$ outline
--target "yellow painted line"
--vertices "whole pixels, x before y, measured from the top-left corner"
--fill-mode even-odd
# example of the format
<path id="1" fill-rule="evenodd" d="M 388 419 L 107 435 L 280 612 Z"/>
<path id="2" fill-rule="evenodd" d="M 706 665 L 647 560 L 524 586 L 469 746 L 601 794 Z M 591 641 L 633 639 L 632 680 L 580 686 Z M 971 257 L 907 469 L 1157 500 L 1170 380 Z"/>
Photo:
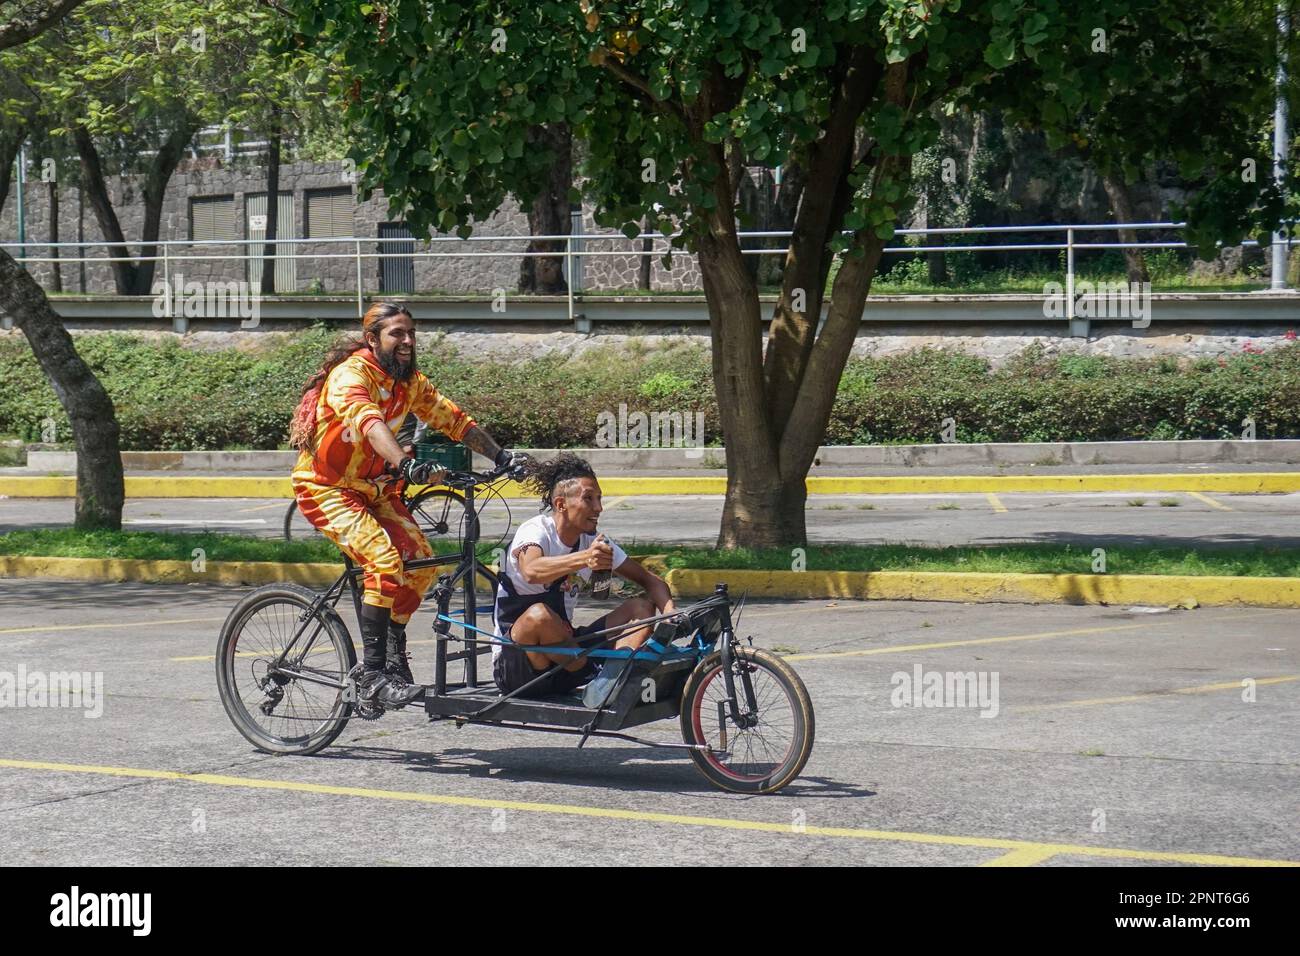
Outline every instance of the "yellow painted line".
<path id="1" fill-rule="evenodd" d="M 754 598 L 889 600 L 1066 604 L 1300 607 L 1300 577 L 1261 577 L 953 572 L 891 571 L 781 571 L 671 569 L 665 579 L 678 597 L 701 597 L 713 593 L 715 583 L 726 582 L 735 594 L 745 590 Z"/>
<path id="2" fill-rule="evenodd" d="M 208 618 L 155 620 L 122 623 L 118 622 L 110 623 L 70 625 L 56 625 L 4 628 L 0 629 L 0 634 L 11 634 L 54 631 L 87 630 L 99 630 L 113 628 L 129 628 L 152 627 L 178 624 L 199 623 L 207 623 L 225 620 L 225 617 L 212 617 Z"/>
<path id="3" fill-rule="evenodd" d="M 1008 510 L 995 493 L 989 492 L 985 494 L 988 501 L 995 513 L 1006 513 Z"/>
<path id="4" fill-rule="evenodd" d="M 797 837 L 815 836 L 952 846 L 983 847 L 1010 851 L 1033 850 L 1041 853 L 1226 866 L 1300 866 L 1300 861 L 1075 845 L 1039 843 L 1030 841 L 911 832 L 811 826 L 794 827 L 788 822 L 773 822 L 661 813 L 594 806 L 498 800 L 416 792 L 314 784 L 301 782 L 109 766 L 84 765 L 9 759 L 0 759 L 0 767 L 186 782 L 214 786 L 331 795 L 469 808 L 513 810 L 526 813 L 547 814 L 779 834 Z"/>
<path id="5" fill-rule="evenodd" d="M 625 500 L 629 496 L 625 495 L 621 495 L 602 500 L 602 508 L 606 509 L 614 506 Z"/>
<path id="6" fill-rule="evenodd" d="M 803 661 L 856 656 L 870 656 L 941 649 L 964 646 L 981 645 L 1038 640 L 1093 634 L 1099 634 L 1147 628 L 1173 622 L 1146 622 L 1139 624 L 1116 625 L 1100 627 L 1081 628 L 1016 635 L 999 636 L 917 644 L 900 645 L 848 651 L 820 652 L 787 655 L 782 658 L 788 661 Z"/>
<path id="7" fill-rule="evenodd" d="M 235 513 L 249 513 L 272 509 L 283 509 L 287 510 L 288 502 L 278 501 L 277 502 L 244 509 L 240 509 Z"/>
<path id="8" fill-rule="evenodd" d="M 1199 492 L 1193 491 L 1188 491 L 1188 496 L 1207 504 L 1216 509 L 1226 511 L 1235 511 L 1230 506 L 1226 505 Z"/>
<path id="9" fill-rule="evenodd" d="M 1237 494 L 1300 493 L 1300 472 L 1287 472 L 960 476 L 810 477 L 805 480 L 810 495 L 871 494 L 970 493 L 1207 492 Z M 129 477 L 124 478 L 127 498 L 288 498 L 292 496 L 289 477 Z M 727 478 L 720 476 L 610 477 L 601 480 L 602 491 L 609 496 L 667 495 L 724 495 Z M 12 497 L 74 497 L 76 478 L 69 476 L 46 477 L 0 477 L 0 494 Z M 499 492 L 506 498 L 530 497 L 513 482 L 505 482 Z"/>
<path id="10" fill-rule="evenodd" d="M 169 662 L 185 663 L 190 662 L 214 662 L 216 658 L 214 654 L 206 655 L 180 656 L 167 658 Z M 432 645 L 437 643 L 437 639 L 408 639 L 406 646 L 411 647 L 423 645 Z M 237 652 L 235 656 L 239 658 L 257 658 L 265 655 L 254 652 Z M 332 645 L 312 650 L 311 654 L 332 652 Z"/>
<path id="11" fill-rule="evenodd" d="M 1011 867 L 1032 866 L 1058 855 L 1057 851 L 1049 846 L 1032 846 L 1014 850 L 981 864 L 985 867 Z"/>
<path id="12" fill-rule="evenodd" d="M 1029 712 L 1139 702 L 1177 695 L 1187 695 L 1243 689 L 1242 680 L 1157 691 L 1143 694 L 1102 698 L 1083 699 L 1050 704 L 1014 706 L 1007 709 L 1016 712 Z M 1292 682 L 1300 680 L 1300 675 L 1288 675 L 1279 677 L 1255 679 L 1255 686 L 1271 685 Z"/>

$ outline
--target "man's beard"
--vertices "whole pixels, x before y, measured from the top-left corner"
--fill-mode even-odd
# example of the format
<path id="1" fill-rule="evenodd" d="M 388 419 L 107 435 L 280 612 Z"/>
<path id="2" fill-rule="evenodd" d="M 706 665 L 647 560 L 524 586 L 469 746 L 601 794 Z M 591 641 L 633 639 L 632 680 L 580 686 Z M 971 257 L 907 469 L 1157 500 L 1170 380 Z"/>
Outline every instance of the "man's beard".
<path id="1" fill-rule="evenodd" d="M 409 379 L 416 367 L 416 354 L 413 346 L 410 361 L 402 361 L 397 356 L 395 348 L 387 352 L 380 351 L 376 357 L 379 364 L 395 381 L 405 381 Z"/>

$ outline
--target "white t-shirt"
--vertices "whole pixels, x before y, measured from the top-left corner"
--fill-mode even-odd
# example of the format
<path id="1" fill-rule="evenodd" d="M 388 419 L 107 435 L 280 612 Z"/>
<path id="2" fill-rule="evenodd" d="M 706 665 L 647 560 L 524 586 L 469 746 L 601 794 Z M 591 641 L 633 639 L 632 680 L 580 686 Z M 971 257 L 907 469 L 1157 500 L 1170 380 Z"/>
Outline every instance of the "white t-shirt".
<path id="1" fill-rule="evenodd" d="M 549 585 L 528 583 L 521 575 L 517 557 L 520 548 L 529 544 L 536 544 L 541 548 L 542 556 L 547 558 L 567 555 L 590 548 L 598 535 L 581 534 L 576 548 L 564 543 L 557 532 L 554 518 L 549 514 L 540 514 L 524 522 L 519 528 L 505 556 L 501 577 L 508 578 L 517 595 L 543 594 Z M 561 584 L 568 619 L 572 622 L 581 581 L 590 581 L 592 570 L 586 567 L 565 577 Z M 617 569 L 628 557 L 620 546 L 606 535 L 613 552 L 612 569 Z M 497 605 L 508 594 L 499 584 L 496 597 Z M 501 653 L 501 645 L 493 645 L 493 660 Z M 500 624 L 496 629 L 496 636 L 501 637 Z"/>

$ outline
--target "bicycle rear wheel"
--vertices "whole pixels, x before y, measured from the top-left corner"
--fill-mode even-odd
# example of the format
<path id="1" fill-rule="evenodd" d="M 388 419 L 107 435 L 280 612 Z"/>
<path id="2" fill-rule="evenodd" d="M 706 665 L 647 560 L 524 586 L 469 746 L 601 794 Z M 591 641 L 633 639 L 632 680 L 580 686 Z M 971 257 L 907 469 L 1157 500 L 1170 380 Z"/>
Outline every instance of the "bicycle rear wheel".
<path id="1" fill-rule="evenodd" d="M 471 514 L 463 497 L 455 491 L 439 488 L 424 490 L 407 500 L 406 504 L 414 519 L 437 552 L 446 552 L 461 548 L 467 535 L 472 531 L 480 546 L 505 547 L 510 544 L 504 540 L 509 530 L 511 518 L 508 504 L 498 496 L 490 496 L 476 502 L 475 513 Z"/>
<path id="2" fill-rule="evenodd" d="M 290 502 L 283 519 L 283 536 L 285 540 L 305 540 L 315 537 L 322 537 L 321 532 L 312 525 L 301 512 L 295 499 Z"/>
<path id="3" fill-rule="evenodd" d="M 357 662 L 349 632 L 331 607 L 310 611 L 317 594 L 293 583 L 260 587 L 238 603 L 222 626 L 216 653 L 216 674 L 220 700 L 238 731 L 257 748 L 270 753 L 304 755 L 314 753 L 331 743 L 341 733 L 353 710 L 343 699 L 342 691 L 347 675 Z M 293 641 L 292 649 L 280 665 L 276 664 Z"/>
<path id="4" fill-rule="evenodd" d="M 464 499 L 459 493 L 445 489 L 427 489 L 408 499 L 404 499 L 410 514 L 436 552 L 451 551 L 446 545 L 453 542 L 459 545 L 462 540 L 466 521 L 466 511 Z"/>

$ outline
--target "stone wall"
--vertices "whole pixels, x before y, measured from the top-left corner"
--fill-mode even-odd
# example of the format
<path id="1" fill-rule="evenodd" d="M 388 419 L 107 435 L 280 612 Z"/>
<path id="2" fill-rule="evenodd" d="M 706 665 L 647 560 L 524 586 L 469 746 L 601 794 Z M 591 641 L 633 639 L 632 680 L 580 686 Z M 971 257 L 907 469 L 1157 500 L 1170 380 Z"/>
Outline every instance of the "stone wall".
<path id="1" fill-rule="evenodd" d="M 448 241 L 455 237 L 439 233 L 431 243 L 418 243 L 412 260 L 415 291 L 491 295 L 496 289 L 517 289 L 520 266 L 526 242 Z M 210 159 L 183 164 L 169 182 L 159 227 L 161 238 L 184 242 L 191 238 L 190 199 L 199 197 L 232 196 L 238 233 L 246 238 L 249 195 L 265 192 L 265 168 L 242 165 L 219 167 Z M 357 289 L 356 243 L 324 241 L 279 248 L 296 256 L 294 291 L 343 292 Z M 261 245 L 188 245 L 169 249 L 171 281 L 240 281 L 249 279 L 247 259 L 229 258 L 260 253 Z M 281 223 L 281 238 L 301 238 L 307 234 L 307 194 L 314 190 L 350 187 L 343 162 L 286 164 L 281 171 L 280 190 L 293 195 L 294 215 L 291 232 Z M 637 289 L 639 256 L 630 253 L 616 257 L 587 255 L 581 264 L 582 287 L 589 290 Z M 58 190 L 60 241 L 103 241 L 94 213 L 74 186 L 59 186 Z M 27 182 L 24 193 L 28 256 L 45 258 L 53 255 L 41 242 L 50 240 L 50 183 Z M 110 177 L 106 183 L 124 233 L 130 241 L 142 235 L 144 210 L 139 177 Z M 652 265 L 652 289 L 690 291 L 701 289 L 698 267 L 693 256 L 675 253 L 671 269 L 660 262 L 667 243 L 658 242 Z M 115 290 L 109 266 L 101 261 L 59 264 L 64 292 L 111 293 Z M 391 213 L 381 190 L 354 207 L 353 236 L 374 241 L 382 224 L 401 220 Z M 487 221 L 475 225 L 475 236 L 529 236 L 527 217 L 512 197 Z M 381 253 L 396 254 L 397 246 L 363 241 L 362 283 L 366 292 L 381 292 Z M 13 184 L 0 213 L 0 235 L 4 241 L 17 240 L 16 184 Z M 589 252 L 632 250 L 633 243 L 615 232 L 610 240 L 595 240 L 586 245 Z M 30 270 L 48 291 L 53 289 L 53 263 L 32 263 Z M 584 230 L 589 234 L 610 232 L 595 225 L 590 208 L 583 211 Z M 102 259 L 105 251 L 95 248 L 87 258 Z M 76 257 L 75 250 L 63 250 L 61 257 Z"/>

